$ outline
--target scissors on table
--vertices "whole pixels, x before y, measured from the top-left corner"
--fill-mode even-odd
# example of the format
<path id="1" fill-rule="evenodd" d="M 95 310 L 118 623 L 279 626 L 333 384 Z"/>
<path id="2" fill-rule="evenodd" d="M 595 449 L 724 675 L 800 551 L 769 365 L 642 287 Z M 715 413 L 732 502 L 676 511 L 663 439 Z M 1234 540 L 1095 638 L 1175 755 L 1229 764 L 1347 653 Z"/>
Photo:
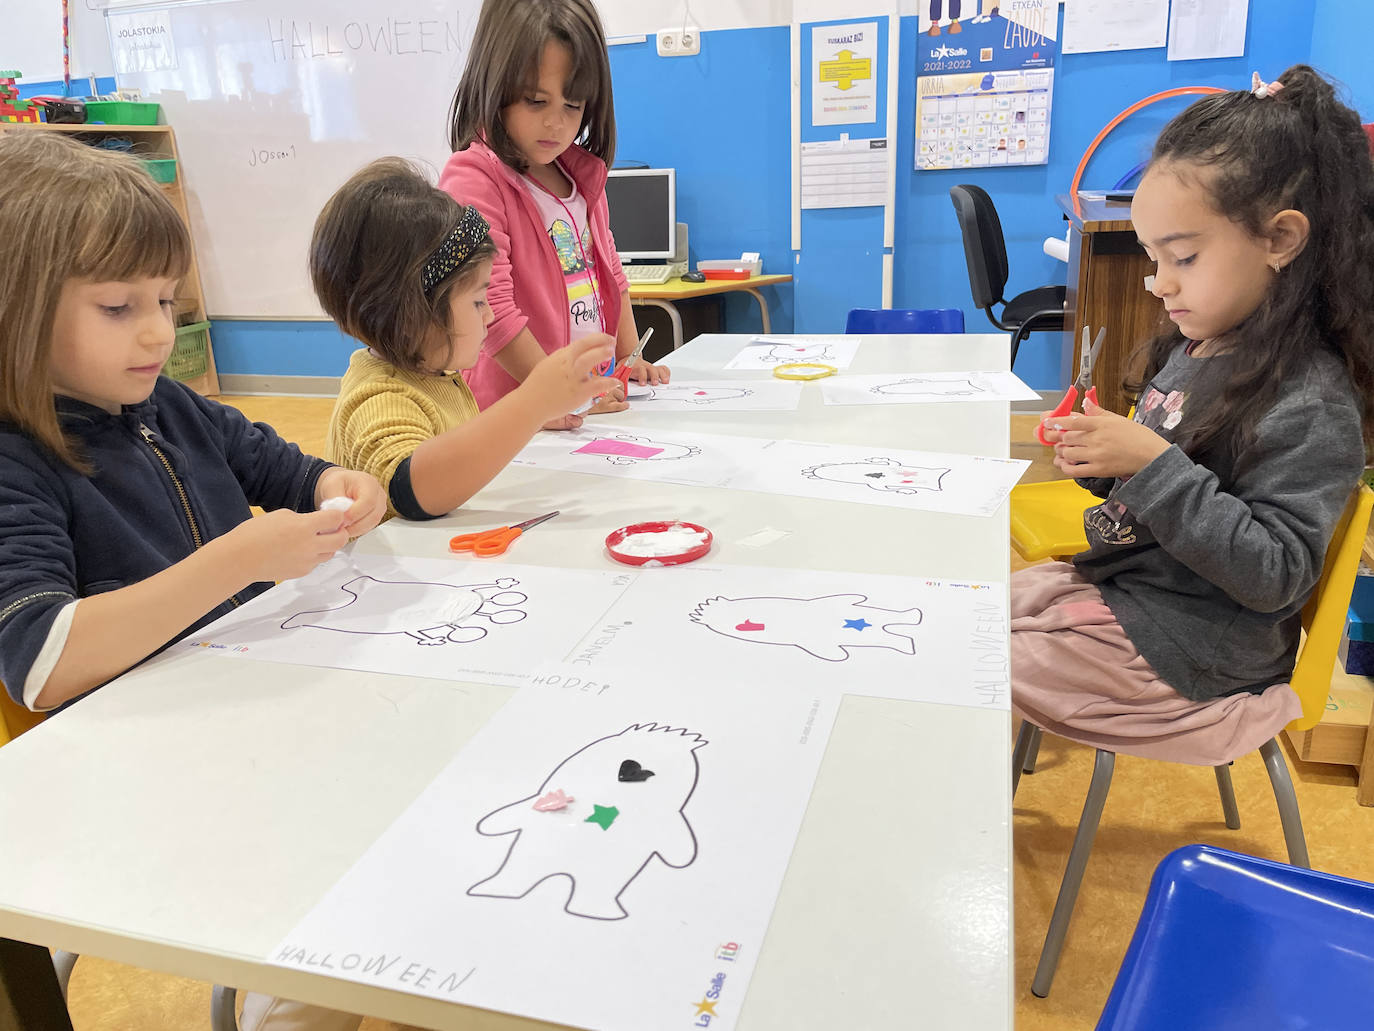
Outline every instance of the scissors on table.
<path id="1" fill-rule="evenodd" d="M 494 557 L 505 553 L 510 544 L 526 530 L 560 514 L 559 510 L 513 525 L 480 532 L 464 534 L 453 537 L 448 544 L 451 552 L 471 552 L 477 557 Z"/>
<path id="2" fill-rule="evenodd" d="M 1072 412 L 1080 395 L 1097 405 L 1097 391 L 1092 379 L 1092 371 L 1104 345 L 1106 332 L 1105 326 L 1100 329 L 1089 348 L 1089 327 L 1082 328 L 1078 376 L 1067 389 L 1060 403 L 1050 414 L 1050 419 L 1065 416 Z M 1053 444 L 1045 437 L 1045 426 L 1043 422 L 1037 426 L 1036 435 L 1040 442 L 1048 447 Z"/>

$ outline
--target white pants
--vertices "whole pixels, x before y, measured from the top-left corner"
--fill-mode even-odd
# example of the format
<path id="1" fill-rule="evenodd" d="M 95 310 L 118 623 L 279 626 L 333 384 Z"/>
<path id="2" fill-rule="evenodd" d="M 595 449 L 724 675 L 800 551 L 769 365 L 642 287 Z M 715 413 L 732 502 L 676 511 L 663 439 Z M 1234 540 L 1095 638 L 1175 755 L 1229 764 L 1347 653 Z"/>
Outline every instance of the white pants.
<path id="1" fill-rule="evenodd" d="M 357 1031 L 363 1017 L 258 993 L 243 993 L 244 1002 L 239 1021 L 240 1031 Z"/>

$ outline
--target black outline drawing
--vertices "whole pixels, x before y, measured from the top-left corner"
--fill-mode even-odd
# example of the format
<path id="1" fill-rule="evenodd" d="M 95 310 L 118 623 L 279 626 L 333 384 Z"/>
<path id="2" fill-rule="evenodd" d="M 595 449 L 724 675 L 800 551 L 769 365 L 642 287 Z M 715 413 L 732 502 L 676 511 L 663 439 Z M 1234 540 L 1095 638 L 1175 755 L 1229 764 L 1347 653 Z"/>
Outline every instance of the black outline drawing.
<path id="1" fill-rule="evenodd" d="M 628 465 L 649 461 L 668 461 L 692 458 L 701 454 L 701 449 L 697 446 L 656 440 L 631 434 L 618 434 L 614 436 L 598 436 L 581 444 L 569 453 L 573 455 L 583 454 L 595 458 L 603 458 L 609 463 L 615 465 Z M 584 450 L 601 441 L 615 442 L 620 441 L 631 443 L 641 446 L 659 448 L 660 453 L 643 458 L 625 455 L 599 454 Z M 663 454 L 669 448 L 682 450 L 682 454 Z"/>
<path id="2" fill-rule="evenodd" d="M 709 383 L 687 384 L 677 385 L 672 383 L 651 388 L 647 396 L 635 399 L 642 402 L 655 400 L 672 401 L 696 405 L 708 405 L 718 401 L 742 399 L 753 395 L 755 391 L 749 388 L 735 387 L 712 387 Z M 700 398 L 688 396 L 660 397 L 657 392 L 661 390 L 674 391 L 715 391 L 720 395 Z"/>
<path id="3" fill-rule="evenodd" d="M 505 625 L 522 621 L 527 617 L 526 611 L 511 607 L 525 604 L 529 596 L 511 589 L 519 585 L 518 579 L 504 577 L 491 583 L 459 585 L 411 581 L 388 581 L 361 574 L 340 585 L 339 589 L 352 596 L 349 601 L 337 606 L 300 612 L 288 617 L 280 626 L 285 630 L 304 626 L 333 632 L 373 636 L 404 635 L 413 638 L 418 645 L 441 645 L 447 643 L 473 643 L 488 635 L 484 625 L 468 625 L 467 620 L 478 616 L 495 625 Z M 401 585 L 463 591 L 479 597 L 478 605 L 454 616 L 453 611 L 444 612 L 441 605 L 430 606 L 424 614 L 424 624 L 414 629 L 395 629 L 375 630 L 345 629 L 316 622 L 306 622 L 304 617 L 341 612 L 357 602 L 366 584 L 353 588 L 360 581 L 397 586 Z M 404 613 L 406 609 L 392 610 L 391 616 Z"/>
<path id="4" fill-rule="evenodd" d="M 700 764 L 695 751 L 709 742 L 698 733 L 653 722 L 631 724 L 618 733 L 599 738 L 563 759 L 532 794 L 482 816 L 474 827 L 479 834 L 490 837 L 515 835 L 497 871 L 467 888 L 467 896 L 512 900 L 524 898 L 546 880 L 566 876 L 572 885 L 563 910 L 570 915 L 588 919 L 609 921 L 625 919 L 629 914 L 619 899 L 656 856 L 669 868 L 684 869 L 695 861 L 699 844 L 685 812 L 700 779 Z M 563 769 L 587 751 L 631 732 L 678 734 L 687 742 L 696 741 L 686 749 L 692 760 L 691 781 L 676 812 L 690 842 L 690 852 L 682 862 L 673 862 L 663 851 L 672 851 L 671 846 L 653 847 L 628 877 L 611 862 L 599 862 L 594 870 L 564 869 L 541 873 L 549 864 L 546 856 L 531 857 L 530 870 L 506 872 L 527 825 L 555 828 L 557 833 L 574 833 L 581 829 L 553 823 L 557 813 L 537 812 L 529 804 L 551 790 Z M 585 786 L 574 788 L 574 800 L 588 807 L 606 802 L 611 795 L 620 810 L 613 826 L 595 838 L 613 857 L 626 835 L 615 833 L 644 815 L 634 808 L 634 798 L 648 797 L 654 802 L 654 791 L 673 790 L 673 777 L 665 777 L 662 759 L 656 759 L 656 775 L 647 781 L 627 783 L 617 781 L 618 768 L 627 751 L 634 751 L 632 740 L 623 749 L 607 749 L 607 788 L 594 798 Z M 520 894 L 500 894 L 476 890 L 504 876 L 524 885 L 526 875 L 533 878 Z M 494 818 L 503 813 L 516 816 L 514 825 L 497 830 Z M 592 897 L 610 899 L 620 915 L 610 915 L 610 906 L 598 907 Z M 575 822 L 585 823 L 579 810 Z"/>
<path id="5" fill-rule="evenodd" d="M 934 396 L 947 397 L 966 396 L 989 392 L 984 388 L 965 378 L 940 380 L 923 377 L 909 377 L 894 382 L 875 385 L 870 388 L 870 392 L 884 396 Z M 944 386 L 953 387 L 963 383 L 963 388 L 943 390 L 929 389 L 902 390 L 897 388 L 917 384 L 927 384 L 933 386 Z"/>
<path id="6" fill-rule="evenodd" d="M 881 457 L 872 457 L 865 460 L 826 463 L 803 469 L 801 474 L 807 478 L 854 486 L 866 486 L 877 491 L 907 494 L 914 494 L 921 490 L 943 492 L 942 478 L 952 470 L 947 467 L 932 467 L 910 466 L 891 458 Z M 818 470 L 846 467 L 859 467 L 878 466 L 917 470 L 939 474 L 934 477 L 934 487 L 927 482 L 905 486 L 891 486 L 881 482 L 862 483 L 857 480 L 843 479 L 821 474 Z M 862 477 L 885 481 L 888 475 L 883 472 L 877 471 L 872 473 L 861 473 Z"/>
<path id="7" fill-rule="evenodd" d="M 838 360 L 832 352 L 833 344 L 827 343 L 817 348 L 813 345 L 798 345 L 776 344 L 772 345 L 767 353 L 759 356 L 759 361 L 780 363 L 797 362 L 833 362 Z M 792 353 L 781 355 L 774 353 L 780 348 L 784 348 Z"/>
<path id="8" fill-rule="evenodd" d="M 910 655 L 916 655 L 916 645 L 914 633 L 901 632 L 894 628 L 919 626 L 923 618 L 922 610 L 915 607 L 904 610 L 894 610 L 866 604 L 867 594 L 835 594 L 808 598 L 799 598 L 783 596 L 761 596 L 741 598 L 728 598 L 719 595 L 700 602 L 690 614 L 690 620 L 721 636 L 747 643 L 786 647 L 795 647 L 818 659 L 835 662 L 844 661 L 850 658 L 848 648 L 884 648 Z M 901 645 L 885 640 L 874 644 L 857 638 L 851 643 L 834 643 L 834 652 L 824 654 L 813 646 L 792 641 L 772 641 L 750 636 L 741 636 L 718 629 L 705 620 L 706 611 L 714 602 L 727 602 L 735 604 L 786 601 L 804 603 L 830 601 L 834 599 L 856 599 L 848 603 L 851 608 L 869 613 L 883 613 L 904 618 L 884 621 L 880 615 L 869 625 L 876 626 L 892 637 L 902 641 Z M 744 619 L 749 622 L 752 618 L 746 612 Z M 752 629 L 738 634 L 753 634 Z M 726 622 L 738 618 L 732 614 Z"/>

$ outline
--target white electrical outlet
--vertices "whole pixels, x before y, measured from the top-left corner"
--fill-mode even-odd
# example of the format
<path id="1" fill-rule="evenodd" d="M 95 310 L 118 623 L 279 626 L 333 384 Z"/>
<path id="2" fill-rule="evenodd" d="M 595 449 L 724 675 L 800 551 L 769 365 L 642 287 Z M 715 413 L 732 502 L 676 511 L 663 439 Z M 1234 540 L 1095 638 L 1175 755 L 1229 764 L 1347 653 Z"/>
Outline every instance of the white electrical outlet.
<path id="1" fill-rule="evenodd" d="M 657 51 L 659 56 L 670 57 L 696 55 L 700 53 L 700 32 L 695 26 L 679 29 L 663 30 L 657 33 Z"/>

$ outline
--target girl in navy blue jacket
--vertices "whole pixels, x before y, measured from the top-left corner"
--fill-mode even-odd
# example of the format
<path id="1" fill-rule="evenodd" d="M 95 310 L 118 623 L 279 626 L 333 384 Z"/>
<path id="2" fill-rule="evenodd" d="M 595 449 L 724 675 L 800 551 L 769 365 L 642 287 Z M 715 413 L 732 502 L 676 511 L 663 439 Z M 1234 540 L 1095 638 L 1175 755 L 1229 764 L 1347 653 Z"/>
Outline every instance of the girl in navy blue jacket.
<path id="1" fill-rule="evenodd" d="M 301 576 L 381 520 L 386 497 L 373 477 L 306 456 L 271 430 L 158 374 L 174 346 L 173 293 L 192 263 L 189 238 L 176 212 L 136 161 L 43 132 L 0 135 L 0 232 L 7 274 L 0 276 L 0 676 L 13 699 L 33 709 L 53 709 L 89 691 L 282 579 Z M 347 511 L 315 509 L 333 496 L 351 500 Z M 265 508 L 267 514 L 251 519 L 250 504 Z"/>

